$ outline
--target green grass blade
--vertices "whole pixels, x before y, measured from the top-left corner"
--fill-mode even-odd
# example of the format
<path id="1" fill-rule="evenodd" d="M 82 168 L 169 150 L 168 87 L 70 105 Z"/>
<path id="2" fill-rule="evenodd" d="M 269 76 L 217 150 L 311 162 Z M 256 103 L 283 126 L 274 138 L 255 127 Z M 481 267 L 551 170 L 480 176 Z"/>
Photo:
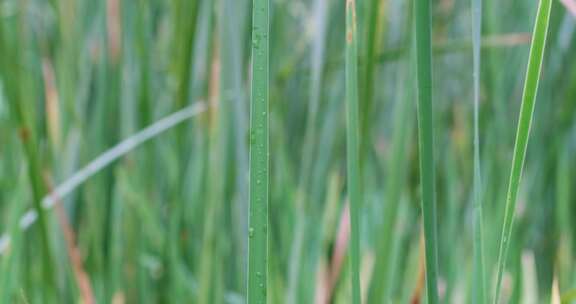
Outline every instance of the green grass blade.
<path id="1" fill-rule="evenodd" d="M 528 63 L 520 113 L 515 143 L 506 202 L 502 232 L 499 247 L 497 270 L 496 291 L 494 297 L 494 303 L 498 303 L 503 273 L 511 235 L 518 191 L 524 163 L 537 92 L 549 24 L 552 0 L 541 0 L 538 7 Z"/>
<path id="2" fill-rule="evenodd" d="M 405 69 L 411 73 L 398 73 L 401 80 L 397 86 L 398 100 L 394 110 L 394 119 L 390 158 L 386 161 L 389 176 L 386 181 L 382 225 L 378 230 L 377 255 L 368 292 L 368 303 L 378 303 L 391 301 L 391 286 L 390 281 L 394 266 L 393 264 L 394 256 L 393 250 L 395 241 L 398 237 L 396 228 L 400 217 L 400 203 L 403 190 L 405 186 L 407 173 L 405 169 L 407 164 L 408 156 L 406 152 L 409 148 L 409 142 L 413 128 L 412 104 L 414 93 L 412 87 L 414 83 L 410 80 L 413 75 L 412 70 L 413 64 L 405 64 Z"/>
<path id="3" fill-rule="evenodd" d="M 302 249 L 303 246 L 306 222 L 304 214 L 310 207 L 309 191 L 313 184 L 314 166 L 314 162 L 317 156 L 317 132 L 318 111 L 322 97 L 322 87 L 324 74 L 325 48 L 327 16 L 330 10 L 326 0 L 315 0 L 313 6 L 311 19 L 314 21 L 314 31 L 311 48 L 310 94 L 307 109 L 305 131 L 303 139 L 301 164 L 299 168 L 298 187 L 299 191 L 294 203 L 297 214 L 297 219 L 294 225 L 294 236 L 290 251 L 290 269 L 288 273 L 288 279 L 285 303 L 290 304 L 296 303 L 298 282 L 301 273 L 299 265 L 301 261 Z"/>
<path id="4" fill-rule="evenodd" d="M 355 0 L 346 0 L 346 7 L 346 95 L 347 117 L 347 172 L 348 194 L 350 202 L 350 212 L 351 234 L 350 245 L 351 251 L 350 256 L 352 284 L 352 295 L 353 299 L 352 303 L 359 304 L 360 302 L 359 253 L 359 205 L 361 201 L 360 194 L 359 158 L 358 123 L 358 91 L 357 48 L 356 16 L 355 7 Z"/>
<path id="5" fill-rule="evenodd" d="M 179 80 L 176 95 L 176 103 L 179 108 L 184 107 L 188 101 L 189 93 L 189 84 L 191 76 L 190 69 L 192 62 L 191 52 L 193 51 L 194 47 L 196 28 L 196 21 L 198 14 L 200 1 L 184 1 L 180 0 L 176 2 L 176 15 L 175 23 L 176 37 L 183 37 L 183 39 L 179 39 L 176 41 L 180 44 L 177 46 L 174 66 L 176 67 Z"/>
<path id="6" fill-rule="evenodd" d="M 269 0 L 254 0 L 253 5 L 252 51 L 252 87 L 250 125 L 250 184 L 249 193 L 250 199 L 249 226 L 248 277 L 248 286 L 247 303 L 266 303 L 267 295 L 267 281 L 268 195 L 269 165 L 269 99 Z"/>
<path id="7" fill-rule="evenodd" d="M 428 303 L 438 303 L 437 280 L 437 249 L 436 216 L 435 187 L 433 143 L 434 143 L 433 126 L 432 89 L 431 44 L 431 17 L 429 0 L 416 0 L 414 6 L 415 12 L 416 48 L 418 107 L 418 122 L 420 169 L 422 210 L 424 223 L 424 228 L 426 260 L 426 278 Z"/>
<path id="8" fill-rule="evenodd" d="M 365 156 L 371 138 L 370 134 L 371 132 L 370 128 L 373 116 L 374 98 L 374 81 L 377 57 L 379 50 L 381 38 L 383 19 L 382 9 L 384 1 L 380 0 L 373 0 L 367 6 L 368 18 L 366 44 L 365 61 L 363 67 L 363 86 L 361 92 L 361 107 L 360 116 L 361 120 L 360 133 L 364 135 L 360 144 L 360 154 Z"/>
<path id="9" fill-rule="evenodd" d="M 474 161 L 473 192 L 473 229 L 474 237 L 473 241 L 474 247 L 473 295 L 474 303 L 481 304 L 487 303 L 485 295 L 485 272 L 483 236 L 483 210 L 480 193 L 481 182 L 480 161 L 480 157 L 479 120 L 480 85 L 481 55 L 482 11 L 482 0 L 472 0 L 472 20 L 473 54 L 473 86 L 474 90 L 473 99 L 473 136 L 474 146 L 473 157 Z"/>

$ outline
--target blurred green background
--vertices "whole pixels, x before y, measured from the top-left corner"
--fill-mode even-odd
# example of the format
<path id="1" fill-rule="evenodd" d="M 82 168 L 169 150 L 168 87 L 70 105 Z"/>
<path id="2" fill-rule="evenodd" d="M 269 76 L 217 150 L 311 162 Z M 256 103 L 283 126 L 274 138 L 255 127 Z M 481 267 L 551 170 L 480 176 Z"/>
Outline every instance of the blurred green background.
<path id="1" fill-rule="evenodd" d="M 251 0 L 0 0 L 0 218 L 0 303 L 82 303 L 245 303 L 248 226 L 248 176 Z M 269 303 L 350 303 L 349 271 L 346 263 L 349 232 L 347 217 L 344 82 L 344 0 L 270 0 L 270 126 Z M 416 127 L 415 71 L 413 51 L 412 1 L 402 0 L 358 0 L 361 185 L 361 279 L 365 303 L 417 303 L 425 298 Z M 553 3 L 549 35 L 503 287 L 505 303 L 576 303 L 576 180 L 576 20 L 573 0 Z M 439 290 L 442 303 L 469 303 L 472 296 L 473 102 L 471 13 L 469 1 L 433 0 L 434 111 L 438 212 Z M 484 0 L 480 104 L 481 197 L 484 208 L 484 236 L 488 282 L 493 280 L 514 140 L 537 1 L 511 0 Z M 179 110 L 188 119 L 122 155 L 108 165 L 92 171 L 85 182 L 47 200 L 42 198 L 118 143 L 151 125 Z M 51 201 L 50 208 L 35 217 L 29 211 Z"/>

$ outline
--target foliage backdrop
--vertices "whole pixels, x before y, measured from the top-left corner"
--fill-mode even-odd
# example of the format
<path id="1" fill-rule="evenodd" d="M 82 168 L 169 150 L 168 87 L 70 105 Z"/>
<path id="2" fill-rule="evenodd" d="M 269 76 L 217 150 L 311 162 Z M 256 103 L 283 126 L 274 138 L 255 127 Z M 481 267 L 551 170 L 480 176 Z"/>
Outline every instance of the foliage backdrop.
<path id="1" fill-rule="evenodd" d="M 247 0 L 1 0 L 0 7 L 0 226 L 5 233 L 0 244 L 0 303 L 44 303 L 50 299 L 63 303 L 169 303 L 244 303 L 247 283 L 249 130 L 251 48 L 259 37 L 252 37 L 252 3 Z M 269 135 L 270 139 L 268 303 L 349 303 L 352 292 L 347 257 L 349 239 L 346 171 L 345 52 L 345 0 L 270 0 Z M 424 261 L 416 115 L 416 78 L 412 0 L 369 0 L 357 2 L 359 131 L 359 253 L 362 297 L 368 303 L 424 301 Z M 576 195 L 574 191 L 576 164 L 576 19 L 561 2 L 553 1 L 547 45 L 501 294 L 508 303 L 571 303 L 576 301 Z M 473 118 L 474 96 L 471 7 L 470 1 L 432 0 L 433 117 L 436 181 L 439 298 L 444 303 L 469 303 L 473 296 L 474 147 Z M 487 294 L 492 294 L 516 128 L 538 0 L 483 0 L 479 108 L 480 197 L 483 207 L 483 232 Z M 171 113 L 202 103 L 189 119 L 113 162 L 64 197 L 55 197 L 56 204 L 27 229 L 20 229 L 20 219 L 27 210 L 40 207 L 42 197 L 111 147 Z"/>

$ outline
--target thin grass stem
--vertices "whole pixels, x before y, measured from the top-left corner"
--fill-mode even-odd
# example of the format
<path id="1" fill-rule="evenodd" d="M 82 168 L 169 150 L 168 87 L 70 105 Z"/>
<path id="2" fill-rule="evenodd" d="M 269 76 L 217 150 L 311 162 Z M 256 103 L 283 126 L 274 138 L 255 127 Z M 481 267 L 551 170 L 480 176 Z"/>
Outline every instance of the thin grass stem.
<path id="1" fill-rule="evenodd" d="M 247 303 L 267 303 L 267 265 L 268 214 L 269 152 L 269 0 L 253 0 L 252 54 L 252 80 L 250 126 L 250 165 L 249 199 L 250 203 L 249 218 L 248 283 Z"/>
<path id="2" fill-rule="evenodd" d="M 350 261 L 351 267 L 352 289 L 352 303 L 357 304 L 361 303 L 359 268 L 359 210 L 361 201 L 359 165 L 358 102 L 357 32 L 355 5 L 355 0 L 346 0 L 346 65 L 345 63 L 346 84 L 347 140 L 347 172 L 348 196 L 350 201 L 351 245 Z"/>
<path id="3" fill-rule="evenodd" d="M 432 88 L 431 45 L 431 17 L 429 0 L 416 0 L 414 5 L 415 15 L 416 45 L 418 120 L 421 196 L 422 211 L 424 224 L 425 254 L 427 294 L 428 303 L 434 304 L 438 302 L 437 279 L 437 245 L 435 187 L 434 159 L 433 146 L 434 142 L 433 121 Z"/>
<path id="4" fill-rule="evenodd" d="M 473 175 L 473 231 L 474 235 L 473 239 L 474 249 L 474 268 L 473 277 L 474 275 L 473 294 L 474 302 L 478 304 L 486 304 L 484 251 L 483 236 L 483 210 L 480 192 L 481 182 L 480 159 L 479 117 L 480 87 L 481 57 L 481 53 L 482 0 L 472 0 L 472 20 L 473 54 L 473 130 L 473 144 L 474 148 L 473 155 L 474 162 Z"/>
<path id="5" fill-rule="evenodd" d="M 512 234 L 512 228 L 515 210 L 522 172 L 534 110 L 543 59 L 550 17 L 552 2 L 551 0 L 541 0 L 538 7 L 526 74 L 519 119 L 516 136 L 511 169 L 506 201 L 505 210 L 498 255 L 496 289 L 493 301 L 498 304 L 500 295 L 501 285 L 509 245 Z"/>

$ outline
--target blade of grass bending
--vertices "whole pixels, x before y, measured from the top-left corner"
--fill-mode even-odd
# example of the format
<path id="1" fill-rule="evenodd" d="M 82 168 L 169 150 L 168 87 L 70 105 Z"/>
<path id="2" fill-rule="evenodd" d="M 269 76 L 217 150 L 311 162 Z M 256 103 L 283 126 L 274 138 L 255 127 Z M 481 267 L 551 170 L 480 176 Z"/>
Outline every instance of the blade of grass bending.
<path id="1" fill-rule="evenodd" d="M 360 199 L 359 170 L 358 111 L 358 97 L 357 42 L 355 0 L 346 0 L 346 62 L 345 66 L 346 74 L 346 94 L 347 116 L 347 173 L 348 195 L 350 202 L 351 244 L 351 251 L 350 256 L 352 284 L 352 303 L 357 304 L 361 303 L 359 269 L 359 209 Z"/>
<path id="2" fill-rule="evenodd" d="M 429 0 L 415 0 L 416 56 L 417 71 L 418 117 L 419 148 L 422 210 L 424 226 L 427 295 L 428 303 L 438 303 L 437 280 L 437 248 L 436 215 L 434 163 L 433 145 L 434 141 L 433 132 L 432 83 L 431 50 L 431 17 Z"/>
<path id="3" fill-rule="evenodd" d="M 516 136 L 508 189 L 503 223 L 498 256 L 496 290 L 493 301 L 498 304 L 503 273 L 511 235 L 517 196 L 523 168 L 534 109 L 540 75 L 549 23 L 552 1 L 550 0 L 541 0 L 538 7 L 528 63 L 520 113 Z"/>
<path id="4" fill-rule="evenodd" d="M 474 160 L 473 177 L 473 230 L 474 236 L 473 243 L 474 248 L 473 295 L 474 303 L 479 304 L 487 303 L 485 295 L 485 268 L 483 248 L 483 210 L 480 193 L 481 181 L 479 144 L 480 146 L 479 133 L 479 113 L 480 91 L 480 75 L 482 19 L 482 0 L 472 0 L 472 9 L 473 65 L 473 126 L 474 132 L 473 136 L 474 146 L 473 156 Z"/>
<path id="5" fill-rule="evenodd" d="M 70 263 L 74 276 L 76 285 L 79 290 L 79 296 L 82 302 L 86 304 L 91 304 L 95 303 L 95 299 L 91 281 L 84 267 L 80 250 L 77 245 L 77 236 L 71 224 L 65 209 L 61 200 L 58 200 L 55 205 L 56 213 L 64 238 L 65 247 L 69 257 Z M 52 192 L 52 182 L 47 174 L 45 180 L 48 190 Z"/>
<path id="6" fill-rule="evenodd" d="M 250 164 L 249 200 L 250 204 L 249 217 L 248 283 L 247 303 L 267 303 L 267 274 L 268 202 L 269 158 L 269 63 L 269 0 L 253 0 L 252 54 L 252 80 L 250 126 Z"/>
<path id="7" fill-rule="evenodd" d="M 52 208 L 56 202 L 56 198 L 63 199 L 72 192 L 79 186 L 112 163 L 147 141 L 157 136 L 192 117 L 196 116 L 206 110 L 206 105 L 202 102 L 198 102 L 193 105 L 187 107 L 164 118 L 126 139 L 102 154 L 57 187 L 47 195 L 42 198 L 42 205 L 43 209 L 47 210 Z M 39 218 L 36 209 L 27 211 L 20 219 L 19 224 L 21 230 L 26 230 Z M 0 237 L 0 255 L 4 254 L 9 247 L 11 237 L 7 232 Z"/>

